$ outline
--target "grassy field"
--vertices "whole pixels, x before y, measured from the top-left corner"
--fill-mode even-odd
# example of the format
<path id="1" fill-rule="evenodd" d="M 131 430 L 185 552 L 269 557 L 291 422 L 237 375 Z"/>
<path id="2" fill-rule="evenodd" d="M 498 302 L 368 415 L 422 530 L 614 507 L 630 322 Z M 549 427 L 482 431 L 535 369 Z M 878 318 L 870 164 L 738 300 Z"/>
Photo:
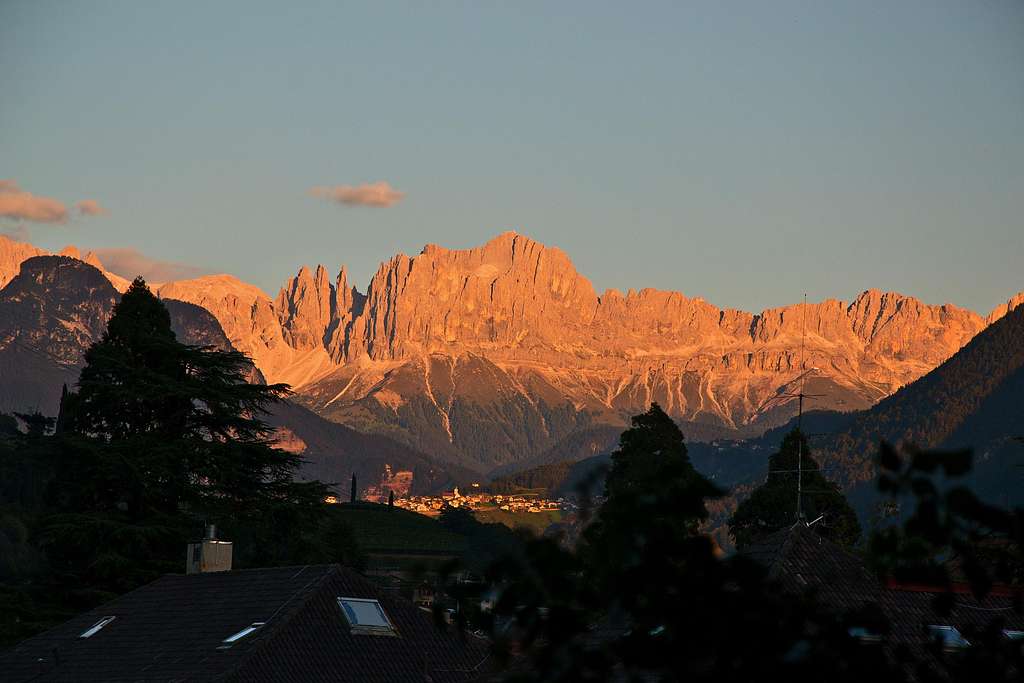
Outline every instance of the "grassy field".
<path id="1" fill-rule="evenodd" d="M 333 505 L 331 512 L 340 516 L 352 529 L 358 543 L 365 551 L 395 550 L 462 553 L 467 547 L 465 538 L 444 528 L 437 519 L 399 508 L 364 502 Z"/>
<path id="2" fill-rule="evenodd" d="M 562 518 L 562 512 L 558 510 L 547 510 L 535 513 L 506 511 L 496 507 L 488 509 L 474 510 L 474 514 L 480 522 L 489 523 L 499 522 L 510 528 L 525 527 L 538 534 L 542 533 L 552 523 L 560 522 Z"/>

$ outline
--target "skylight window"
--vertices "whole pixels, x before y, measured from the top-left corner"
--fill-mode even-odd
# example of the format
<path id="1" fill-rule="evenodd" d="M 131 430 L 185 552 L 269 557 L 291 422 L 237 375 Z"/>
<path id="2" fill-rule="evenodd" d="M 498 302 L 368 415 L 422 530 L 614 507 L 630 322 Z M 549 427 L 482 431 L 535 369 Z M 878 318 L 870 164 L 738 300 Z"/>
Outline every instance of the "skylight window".
<path id="1" fill-rule="evenodd" d="M 218 649 L 226 649 L 238 641 L 244 638 L 265 625 L 265 622 L 254 622 L 247 627 L 229 636 L 222 641 L 224 644 Z"/>
<path id="2" fill-rule="evenodd" d="M 869 643 L 880 642 L 882 638 L 880 634 L 862 626 L 851 626 L 848 630 L 848 634 L 853 638 Z"/>
<path id="3" fill-rule="evenodd" d="M 86 630 L 80 634 L 79 638 L 89 638 L 97 633 L 117 618 L 114 616 L 105 616 Z"/>
<path id="4" fill-rule="evenodd" d="M 1024 631 L 1018 630 L 1003 630 L 1003 636 L 1008 639 L 1013 641 L 1024 640 Z"/>
<path id="5" fill-rule="evenodd" d="M 931 636 L 942 644 L 943 648 L 948 650 L 953 649 L 960 649 L 968 647 L 970 643 L 955 627 L 944 625 L 929 625 L 928 629 Z"/>
<path id="6" fill-rule="evenodd" d="M 338 597 L 337 602 L 350 626 L 352 634 L 379 635 L 393 636 L 397 635 L 394 627 L 378 600 L 357 598 Z"/>

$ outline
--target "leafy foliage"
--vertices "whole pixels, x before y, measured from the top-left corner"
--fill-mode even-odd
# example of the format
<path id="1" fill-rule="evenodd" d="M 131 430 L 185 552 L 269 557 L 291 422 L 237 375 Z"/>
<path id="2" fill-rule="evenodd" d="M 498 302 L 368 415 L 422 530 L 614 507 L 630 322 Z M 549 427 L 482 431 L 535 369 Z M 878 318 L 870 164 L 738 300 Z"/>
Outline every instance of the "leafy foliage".
<path id="1" fill-rule="evenodd" d="M 899 680 L 877 649 L 866 651 L 846 633 L 848 623 L 816 606 L 808 597 L 785 597 L 759 566 L 741 555 L 723 559 L 700 528 L 707 514 L 704 501 L 720 492 L 691 466 L 680 430 L 656 404 L 648 412 L 635 417 L 613 456 L 603 502 L 577 549 L 570 548 L 549 537 L 529 541 L 524 558 L 506 558 L 489 568 L 488 579 L 499 593 L 493 611 L 483 616 L 502 656 L 525 651 L 512 680 L 586 681 L 625 680 L 858 680 L 870 670 L 875 680 Z"/>
<path id="2" fill-rule="evenodd" d="M 718 491 L 691 468 L 677 427 L 654 405 L 623 434 L 607 481 L 605 499 L 579 545 L 572 548 L 551 537 L 530 539 L 521 557 L 505 557 L 488 569 L 486 595 L 494 595 L 493 609 L 479 614 L 480 624 L 493 636 L 498 659 L 513 665 L 506 680 L 588 681 L 621 680 L 697 680 L 882 681 L 1013 680 L 1022 670 L 1021 647 L 1001 636 L 999 619 L 970 635 L 972 646 L 966 653 L 946 654 L 938 644 L 924 653 L 871 642 L 854 637 L 857 628 L 884 635 L 889 629 L 877 604 L 842 613 L 817 603 L 813 594 L 794 594 L 769 578 L 765 569 L 742 554 L 723 557 L 701 531 L 707 502 Z M 942 495 L 933 477 L 940 469 L 947 478 L 966 473 L 971 460 L 963 454 L 913 453 L 908 466 L 889 449 L 883 449 L 881 486 L 884 492 L 917 499 L 918 509 L 905 525 L 876 533 L 871 543 L 874 566 L 884 573 L 942 581 L 943 573 L 921 575 L 921 568 L 942 572 L 948 568 L 941 562 L 954 548 L 979 595 L 996 581 L 1020 581 L 1009 568 L 1018 560 L 1022 511 L 1006 512 L 983 503 L 962 487 Z M 787 459 L 802 435 L 790 433 L 773 464 L 777 471 L 790 469 Z M 991 548 L 977 545 L 982 529 L 1004 541 Z M 447 513 L 448 523 L 467 523 L 469 514 L 454 510 Z M 795 488 L 785 495 L 791 524 Z M 829 486 L 825 505 L 836 505 L 836 488 Z M 996 574 L 984 573 L 991 562 Z"/>
<path id="3" fill-rule="evenodd" d="M 915 503 L 912 512 L 903 524 L 876 530 L 870 541 L 869 556 L 878 574 L 905 582 L 945 587 L 948 591 L 937 596 L 933 606 L 939 614 L 947 614 L 955 604 L 954 584 L 966 581 L 976 598 L 987 596 L 996 585 L 1019 589 L 1024 585 L 1024 508 L 1007 509 L 986 502 L 961 483 L 972 467 L 973 455 L 970 450 L 932 451 L 906 446 L 900 450 L 883 441 L 877 461 L 881 474 L 878 480 L 879 490 L 897 505 L 909 499 Z M 958 657 L 946 657 L 937 646 L 933 654 L 942 667 L 923 662 L 921 680 L 971 680 L 1004 681 L 1018 680 L 1024 668 L 1024 651 L 1019 642 L 1002 637 L 1002 622 L 997 613 L 987 627 L 969 630 L 963 634 L 973 645 Z M 1019 591 L 1015 600 L 1018 613 L 1022 610 Z"/>

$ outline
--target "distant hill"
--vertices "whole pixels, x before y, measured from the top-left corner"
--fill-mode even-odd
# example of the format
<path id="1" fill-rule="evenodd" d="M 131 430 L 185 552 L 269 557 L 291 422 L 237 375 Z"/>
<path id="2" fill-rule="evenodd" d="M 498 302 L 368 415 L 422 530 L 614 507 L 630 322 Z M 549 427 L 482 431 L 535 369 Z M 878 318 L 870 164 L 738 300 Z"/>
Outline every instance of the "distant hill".
<path id="1" fill-rule="evenodd" d="M 610 462 L 610 454 L 617 446 L 621 428 L 599 427 L 566 439 L 567 446 L 559 452 L 572 454 L 569 458 L 561 461 L 549 462 L 494 478 L 488 485 L 490 491 L 501 492 L 528 489 L 543 490 L 550 494 L 562 494 L 573 493 L 581 482 L 587 479 L 595 469 L 605 466 Z M 699 471 L 725 489 L 756 480 L 763 475 L 767 460 L 781 441 L 783 435 L 796 426 L 796 417 L 784 425 L 769 430 L 760 436 L 744 440 L 722 439 L 707 441 L 695 441 L 687 434 L 692 430 L 693 424 L 681 424 L 687 436 L 687 451 L 692 462 Z M 848 425 L 856 414 L 830 411 L 810 411 L 804 415 L 804 429 L 810 433 L 834 432 Z M 588 449 L 597 454 L 584 457 L 574 457 L 585 453 Z M 578 443 L 585 445 L 583 449 L 572 449 Z M 601 444 L 602 448 L 594 448 L 593 444 Z"/>
<path id="2" fill-rule="evenodd" d="M 83 355 L 90 346 L 101 338 L 113 309 L 121 295 L 101 271 L 79 259 L 63 256 L 35 256 L 24 261 L 19 272 L 0 291 L 0 403 L 0 412 L 39 410 L 48 416 L 56 413 L 63 383 L 73 387 L 77 381 Z M 165 300 L 176 336 L 185 343 L 230 348 L 230 343 L 214 317 L 206 310 L 185 302 Z M 259 371 L 253 368 L 253 379 L 262 379 Z"/>
<path id="3" fill-rule="evenodd" d="M 356 540 L 361 549 L 368 552 L 405 551 L 462 554 L 468 547 L 466 538 L 447 529 L 436 519 L 397 507 L 365 502 L 347 503 L 332 506 L 331 512 L 336 515 L 352 529 Z"/>
<path id="4" fill-rule="evenodd" d="M 537 456 L 500 467 L 491 472 L 492 479 L 512 479 L 519 473 L 526 474 L 535 470 L 542 470 L 549 466 L 554 466 L 583 460 L 598 455 L 609 453 L 617 447 L 619 436 L 626 427 L 607 425 L 594 425 L 570 434 Z"/>
<path id="5" fill-rule="evenodd" d="M 457 523 L 446 526 L 441 520 L 397 507 L 364 502 L 330 505 L 330 512 L 352 529 L 356 543 L 367 556 L 369 570 L 402 568 L 416 572 L 431 567 L 435 570 L 441 569 L 450 558 L 460 557 L 466 567 L 482 573 L 494 559 L 507 554 L 515 555 L 522 551 L 522 541 L 517 534 L 503 524 L 486 522 L 469 513 Z"/>
<path id="6" fill-rule="evenodd" d="M 548 465 L 556 465 L 560 463 L 582 461 L 592 457 L 610 454 L 618 445 L 619 438 L 626 426 L 599 424 L 572 433 L 559 441 L 536 457 L 516 462 L 497 468 L 489 474 L 493 478 L 501 478 L 510 477 L 519 472 L 525 473 L 535 469 L 542 469 Z M 718 425 L 699 422 L 683 422 L 681 426 L 689 443 L 700 442 L 704 443 L 722 440 L 736 440 L 742 434 L 762 431 L 753 427 L 742 430 L 728 429 Z"/>
<path id="7" fill-rule="evenodd" d="M 290 401 L 286 401 L 275 406 L 267 421 L 282 430 L 286 448 L 300 454 L 304 461 L 300 471 L 300 477 L 309 480 L 315 479 L 333 484 L 343 500 L 348 500 L 351 476 L 355 473 L 359 490 L 364 491 L 367 486 L 380 484 L 388 466 L 393 471 L 413 471 L 413 477 L 410 495 L 432 494 L 474 481 L 474 474 L 457 466 L 439 463 L 427 456 L 401 443 L 379 435 L 361 433 L 343 425 L 331 422 Z"/>

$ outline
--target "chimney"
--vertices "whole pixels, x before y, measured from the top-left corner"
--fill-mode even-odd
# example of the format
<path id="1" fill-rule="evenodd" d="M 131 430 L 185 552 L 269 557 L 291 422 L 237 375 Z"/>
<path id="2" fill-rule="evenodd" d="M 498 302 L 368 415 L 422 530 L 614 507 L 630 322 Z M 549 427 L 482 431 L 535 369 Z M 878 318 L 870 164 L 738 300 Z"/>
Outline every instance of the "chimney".
<path id="1" fill-rule="evenodd" d="M 225 571 L 230 571 L 232 567 L 232 542 L 216 539 L 216 526 L 211 524 L 207 526 L 205 537 L 201 540 L 188 544 L 186 570 L 186 574 L 194 574 Z"/>

